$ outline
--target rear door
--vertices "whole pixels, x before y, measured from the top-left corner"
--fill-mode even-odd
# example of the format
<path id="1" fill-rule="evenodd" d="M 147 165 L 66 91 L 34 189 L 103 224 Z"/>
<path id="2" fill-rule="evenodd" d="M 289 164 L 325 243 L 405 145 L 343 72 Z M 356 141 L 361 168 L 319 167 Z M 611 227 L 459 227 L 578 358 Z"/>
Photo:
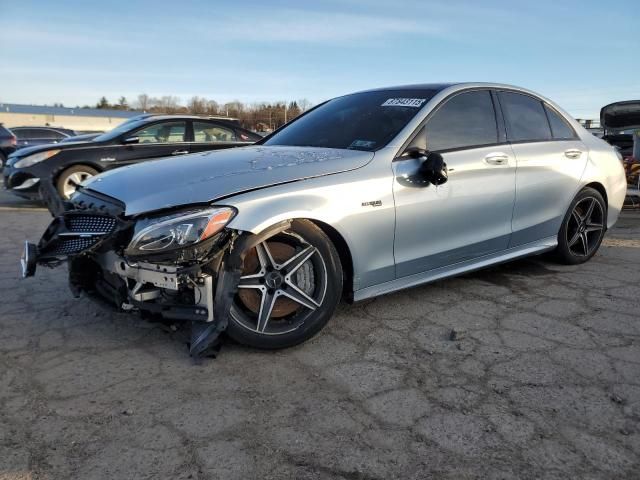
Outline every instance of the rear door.
<path id="1" fill-rule="evenodd" d="M 511 143 L 517 161 L 516 182 L 516 197 L 512 223 L 513 233 L 510 246 L 514 247 L 557 235 L 563 218 L 577 190 L 581 176 L 585 168 L 588 155 L 587 149 L 573 129 L 559 113 L 538 98 L 519 92 L 501 91 L 499 95 L 500 103 L 504 114 L 508 138 Z"/>
<path id="2" fill-rule="evenodd" d="M 394 163 L 394 197 L 396 204 L 396 231 L 394 249 L 397 277 L 415 274 L 469 260 L 504 250 L 508 247 L 511 231 L 511 220 L 514 202 L 515 180 L 515 160 L 510 147 L 506 142 L 500 118 L 489 89 L 458 93 L 444 101 L 428 119 L 425 125 L 427 150 L 441 153 L 449 169 L 449 182 L 439 186 L 417 186 L 404 180 L 408 176 L 414 175 L 420 163 L 413 159 L 397 159 Z"/>
<path id="3" fill-rule="evenodd" d="M 193 143 L 190 144 L 191 151 L 196 152 L 221 149 L 235 147 L 244 144 L 250 144 L 251 142 L 240 137 L 235 129 L 231 126 L 215 122 L 203 120 L 192 120 L 193 130 Z"/>
<path id="4" fill-rule="evenodd" d="M 137 138 L 137 143 L 122 145 L 114 145 L 111 153 L 107 147 L 103 153 L 102 162 L 109 162 L 108 167 L 121 166 L 161 157 L 180 156 L 191 152 L 190 145 L 187 141 L 187 120 L 167 120 L 148 124 L 137 130 L 127 134 L 125 138 Z"/>

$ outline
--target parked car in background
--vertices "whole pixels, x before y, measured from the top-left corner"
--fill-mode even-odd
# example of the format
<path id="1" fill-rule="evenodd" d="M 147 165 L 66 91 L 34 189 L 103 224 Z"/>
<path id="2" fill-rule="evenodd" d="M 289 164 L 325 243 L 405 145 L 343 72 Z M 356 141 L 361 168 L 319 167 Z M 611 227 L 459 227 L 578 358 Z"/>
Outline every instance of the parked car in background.
<path id="1" fill-rule="evenodd" d="M 26 243 L 22 261 L 25 276 L 34 274 L 36 263 L 54 266 L 69 258 L 69 278 L 73 291 L 101 295 L 119 308 L 192 322 L 191 354 L 202 355 L 223 330 L 239 342 L 261 348 L 284 348 L 308 340 L 325 326 L 343 295 L 350 300 L 362 300 L 530 255 L 554 250 L 560 261 L 573 265 L 588 261 L 597 251 L 605 233 L 617 220 L 627 187 L 622 166 L 612 147 L 589 133 L 556 104 L 528 90 L 496 83 L 411 85 L 361 92 L 332 99 L 310 110 L 251 147 L 193 155 L 180 161 L 162 160 L 105 173 L 88 181 L 63 205 L 37 246 Z"/>
<path id="2" fill-rule="evenodd" d="M 76 135 L 76 132 L 72 130 L 63 128 L 47 127 L 36 127 L 26 126 L 24 127 L 12 127 L 12 132 L 17 136 L 17 149 L 34 146 L 59 143 L 61 141 L 69 137 Z"/>
<path id="3" fill-rule="evenodd" d="M 7 157 L 16 150 L 16 142 L 17 144 L 16 136 L 8 129 L 1 124 L 0 125 L 0 171 L 4 167 Z"/>
<path id="4" fill-rule="evenodd" d="M 640 100 L 630 100 L 612 103 L 601 108 L 600 117 L 601 125 L 604 129 L 604 139 L 619 150 L 626 172 L 628 186 L 625 206 L 640 207 Z"/>
<path id="5" fill-rule="evenodd" d="M 62 143 L 21 149 L 9 156 L 4 172 L 5 187 L 17 195 L 32 199 L 39 199 L 39 186 L 44 181 L 54 183 L 60 196 L 66 200 L 80 183 L 102 171 L 133 164 L 142 161 L 161 157 L 178 156 L 210 150 L 215 150 L 251 144 L 260 139 L 258 135 L 233 124 L 194 116 L 168 115 L 153 115 L 126 122 L 90 141 Z"/>

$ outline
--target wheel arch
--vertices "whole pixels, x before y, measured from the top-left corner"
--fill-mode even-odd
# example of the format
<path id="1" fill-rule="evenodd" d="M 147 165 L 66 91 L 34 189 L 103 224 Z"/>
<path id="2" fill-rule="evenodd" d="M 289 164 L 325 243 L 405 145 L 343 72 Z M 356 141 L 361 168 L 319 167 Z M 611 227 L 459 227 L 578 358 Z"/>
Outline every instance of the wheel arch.
<path id="1" fill-rule="evenodd" d="M 332 226 L 320 220 L 308 219 L 304 219 L 313 223 L 327 235 L 336 249 L 339 255 L 343 272 L 343 296 L 347 301 L 352 302 L 353 300 L 353 279 L 354 275 L 353 262 L 351 251 L 346 241 L 339 231 Z"/>
<path id="2" fill-rule="evenodd" d="M 298 220 L 305 220 L 311 222 L 322 231 L 330 239 L 337 251 L 342 265 L 343 273 L 343 297 L 349 302 L 353 301 L 354 284 L 355 272 L 354 261 L 347 237 L 337 228 L 325 219 L 312 215 L 310 211 L 300 211 L 284 213 L 268 218 L 260 218 L 260 220 L 249 224 L 243 222 L 233 221 L 228 226 L 233 229 L 249 231 L 253 233 L 257 234 L 267 229 L 281 221 L 287 220 L 291 221 Z"/>
<path id="3" fill-rule="evenodd" d="M 595 181 L 594 181 L 583 186 L 583 190 L 585 188 L 592 188 L 599 192 L 602 196 L 605 202 L 605 205 L 608 206 L 608 197 L 606 189 L 602 183 Z"/>
<path id="4" fill-rule="evenodd" d="M 104 167 L 98 164 L 97 162 L 89 161 L 78 160 L 61 165 L 56 169 L 52 176 L 53 182 L 56 183 L 60 177 L 61 174 L 71 168 L 79 166 L 86 166 L 96 170 L 99 174 L 105 171 Z"/>

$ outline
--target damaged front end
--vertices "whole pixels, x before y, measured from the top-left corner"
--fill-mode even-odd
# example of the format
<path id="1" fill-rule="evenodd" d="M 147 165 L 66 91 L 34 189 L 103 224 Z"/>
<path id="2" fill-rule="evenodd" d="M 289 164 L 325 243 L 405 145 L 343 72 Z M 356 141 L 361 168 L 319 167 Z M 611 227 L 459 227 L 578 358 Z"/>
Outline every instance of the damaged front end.
<path id="1" fill-rule="evenodd" d="M 105 299 L 123 311 L 138 311 L 144 316 L 191 323 L 190 354 L 195 357 L 211 354 L 218 348 L 219 335 L 227 328 L 229 311 L 236 291 L 245 254 L 259 242 L 288 228 L 288 222 L 277 225 L 258 235 L 225 227 L 235 215 L 235 209 L 223 206 L 210 206 L 177 210 L 143 217 L 129 218 L 124 216 L 124 205 L 116 200 L 91 191 L 79 190 L 70 203 L 50 205 L 54 218 L 37 245 L 26 243 L 21 261 L 25 278 L 34 275 L 37 265 L 55 267 L 63 263 L 68 263 L 70 287 L 75 296 L 85 293 Z"/>

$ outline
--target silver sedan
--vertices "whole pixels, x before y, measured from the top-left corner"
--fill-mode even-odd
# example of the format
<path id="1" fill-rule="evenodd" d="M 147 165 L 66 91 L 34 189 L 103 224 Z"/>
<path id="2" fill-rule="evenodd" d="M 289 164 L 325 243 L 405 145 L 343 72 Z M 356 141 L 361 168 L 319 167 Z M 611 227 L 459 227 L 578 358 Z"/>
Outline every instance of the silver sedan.
<path id="1" fill-rule="evenodd" d="M 558 261 L 578 265 L 596 254 L 606 230 L 616 222 L 627 188 L 621 160 L 611 146 L 587 132 L 555 103 L 530 91 L 500 84 L 469 83 L 416 85 L 378 89 L 343 96 L 324 102 L 253 146 L 148 162 L 99 175 L 86 182 L 66 205 L 50 205 L 58 216 L 37 245 L 26 244 L 22 261 L 25 277 L 33 274 L 37 264 L 57 264 L 68 259 L 72 290 L 107 297 L 119 308 L 192 324 L 191 354 L 206 355 L 223 331 L 244 344 L 262 348 L 281 348 L 301 343 L 323 329 L 341 298 L 358 301 L 517 258 L 553 251 Z"/>

